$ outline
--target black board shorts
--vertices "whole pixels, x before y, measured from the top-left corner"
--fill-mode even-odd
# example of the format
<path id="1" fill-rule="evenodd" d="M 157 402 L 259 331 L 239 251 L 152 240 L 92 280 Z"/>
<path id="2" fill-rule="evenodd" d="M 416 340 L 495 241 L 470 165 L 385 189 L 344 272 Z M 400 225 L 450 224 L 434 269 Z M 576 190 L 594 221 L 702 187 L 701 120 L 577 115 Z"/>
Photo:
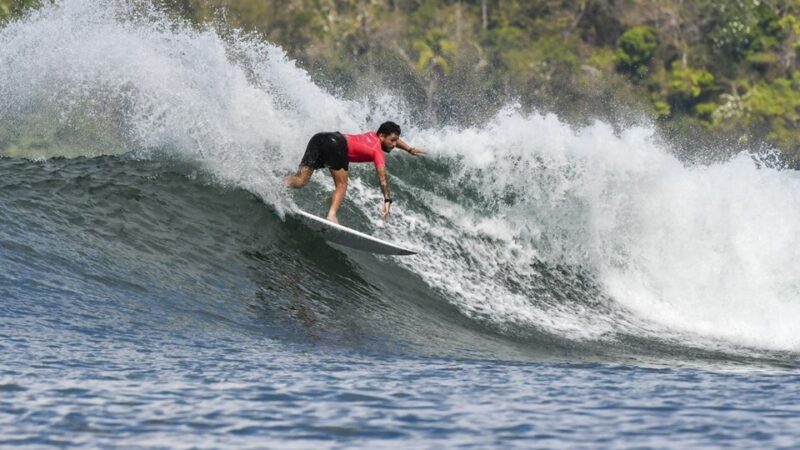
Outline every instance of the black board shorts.
<path id="1" fill-rule="evenodd" d="M 339 132 L 325 132 L 316 134 L 310 139 L 303 157 L 301 161 L 301 166 L 306 166 L 314 170 L 319 169 L 326 166 L 334 170 L 344 169 L 348 171 L 349 165 L 349 161 L 347 155 L 347 142 L 345 137 Z"/>

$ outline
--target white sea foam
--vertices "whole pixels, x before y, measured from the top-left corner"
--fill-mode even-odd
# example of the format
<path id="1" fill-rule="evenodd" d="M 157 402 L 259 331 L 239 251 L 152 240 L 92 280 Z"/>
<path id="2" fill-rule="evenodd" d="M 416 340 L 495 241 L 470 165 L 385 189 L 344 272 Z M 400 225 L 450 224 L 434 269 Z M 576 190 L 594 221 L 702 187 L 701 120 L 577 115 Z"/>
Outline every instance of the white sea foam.
<path id="1" fill-rule="evenodd" d="M 323 91 L 276 46 L 242 35 L 223 40 L 212 29 L 197 31 L 187 25 L 171 21 L 144 2 L 71 0 L 56 3 L 0 30 L 0 79 L 0 119 L 10 121 L 42 111 L 57 111 L 44 120 L 59 122 L 60 128 L 69 130 L 76 110 L 122 130 L 123 149 L 134 149 L 145 158 L 164 149 L 183 159 L 198 162 L 221 181 L 251 189 L 279 208 L 287 201 L 280 193 L 280 175 L 294 167 L 309 135 L 319 129 L 361 129 L 366 112 L 359 103 L 338 100 Z"/>
<path id="2" fill-rule="evenodd" d="M 498 248 L 517 247 L 552 264 L 565 263 L 589 268 L 614 301 L 651 323 L 695 336 L 719 339 L 739 345 L 785 350 L 800 350 L 800 330 L 795 319 L 800 309 L 800 177 L 796 172 L 758 168 L 746 154 L 727 162 L 708 166 L 687 167 L 657 144 L 649 127 L 631 128 L 618 135 L 602 123 L 574 131 L 552 116 L 526 115 L 509 109 L 481 129 L 423 131 L 420 136 L 433 149 L 460 162 L 458 174 L 450 183 L 475 187 L 487 199 L 501 198 L 508 190 L 517 194 L 519 199 L 508 204 L 499 203 L 478 219 L 457 212 L 449 221 L 458 233 L 499 237 Z M 601 332 L 607 328 L 630 333 L 630 323 L 602 324 L 574 315 L 583 331 Z M 527 258 L 495 252 L 491 263 L 524 272 Z M 484 223 L 503 221 L 488 233 L 482 230 Z"/>
<path id="3" fill-rule="evenodd" d="M 396 241 L 426 249 L 422 255 L 397 261 L 416 273 L 468 315 L 503 328 L 532 327 L 570 339 L 612 339 L 617 333 L 680 337 L 696 344 L 708 340 L 779 350 L 800 350 L 800 333 L 795 322 L 800 309 L 800 179 L 795 172 L 758 168 L 745 156 L 707 167 L 687 167 L 654 141 L 651 127 L 634 127 L 618 133 L 602 122 L 576 130 L 552 115 L 526 114 L 511 106 L 481 127 L 405 128 L 410 141 L 429 150 L 428 158 L 448 164 L 450 176 L 434 182 L 435 190 L 420 189 L 408 173 L 392 179 L 396 189 L 413 194 L 415 202 L 396 203 L 392 220 L 385 224 L 374 214 L 381 197 L 366 169 L 355 169 L 348 199 L 370 217 L 377 232 Z M 222 183 L 244 187 L 281 211 L 292 204 L 291 195 L 281 187 L 281 176 L 296 167 L 310 134 L 322 130 L 358 131 L 376 125 L 367 118 L 400 117 L 397 98 L 389 95 L 372 102 L 341 100 L 315 85 L 279 48 L 252 37 L 236 35 L 223 39 L 213 29 L 199 31 L 167 19 L 142 2 L 65 0 L 0 29 L 0 120 L 11 120 L 43 110 L 61 111 L 53 120 L 69 125 L 72 110 L 88 111 L 121 131 L 122 147 L 144 158 L 165 156 L 197 163 Z M 564 268 L 593 277 L 602 292 L 596 292 L 567 277 L 559 281 L 580 297 L 565 299 L 543 280 L 542 268 Z"/>

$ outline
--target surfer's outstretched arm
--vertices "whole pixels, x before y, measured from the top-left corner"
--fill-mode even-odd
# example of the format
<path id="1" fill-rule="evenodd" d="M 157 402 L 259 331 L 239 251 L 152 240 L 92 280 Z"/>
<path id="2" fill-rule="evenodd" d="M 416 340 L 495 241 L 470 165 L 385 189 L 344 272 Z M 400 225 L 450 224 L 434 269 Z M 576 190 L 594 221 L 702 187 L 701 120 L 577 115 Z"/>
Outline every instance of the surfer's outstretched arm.
<path id="1" fill-rule="evenodd" d="M 392 201 L 386 170 L 386 166 L 377 166 L 376 170 L 380 187 L 383 195 L 384 200 L 384 204 L 382 210 L 384 217 L 388 216 Z"/>
<path id="2" fill-rule="evenodd" d="M 420 156 L 426 153 L 421 149 L 412 147 L 412 146 L 405 142 L 401 139 L 398 139 L 396 146 L 406 151 L 410 154 L 414 156 Z"/>

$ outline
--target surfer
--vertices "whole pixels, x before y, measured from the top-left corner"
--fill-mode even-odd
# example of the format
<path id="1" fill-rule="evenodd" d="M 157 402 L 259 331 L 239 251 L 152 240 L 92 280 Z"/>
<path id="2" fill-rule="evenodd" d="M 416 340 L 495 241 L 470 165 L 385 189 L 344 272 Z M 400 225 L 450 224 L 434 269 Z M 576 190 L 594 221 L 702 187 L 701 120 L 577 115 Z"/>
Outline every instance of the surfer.
<path id="1" fill-rule="evenodd" d="M 401 131 L 399 124 L 389 121 L 380 125 L 377 131 L 354 135 L 335 132 L 324 132 L 316 134 L 311 138 L 296 174 L 288 176 L 284 179 L 285 185 L 295 188 L 300 188 L 306 185 L 314 171 L 323 167 L 328 167 L 335 184 L 330 207 L 326 219 L 334 223 L 338 223 L 336 214 L 344 198 L 348 181 L 349 162 L 374 162 L 379 183 L 384 199 L 382 213 L 384 218 L 388 216 L 393 200 L 390 194 L 386 171 L 385 155 L 391 152 L 396 146 L 415 156 L 424 155 L 424 151 L 411 146 L 399 138 Z"/>

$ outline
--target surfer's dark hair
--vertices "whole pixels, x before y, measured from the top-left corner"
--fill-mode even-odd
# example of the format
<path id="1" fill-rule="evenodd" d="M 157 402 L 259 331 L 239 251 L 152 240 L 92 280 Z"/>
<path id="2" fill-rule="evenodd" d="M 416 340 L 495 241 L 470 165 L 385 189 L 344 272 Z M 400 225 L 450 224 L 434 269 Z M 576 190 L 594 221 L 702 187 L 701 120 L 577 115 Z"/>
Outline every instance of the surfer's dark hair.
<path id="1" fill-rule="evenodd" d="M 391 121 L 387 121 L 380 125 L 377 131 L 377 134 L 382 135 L 390 135 L 394 133 L 401 135 L 401 129 L 399 125 Z"/>

